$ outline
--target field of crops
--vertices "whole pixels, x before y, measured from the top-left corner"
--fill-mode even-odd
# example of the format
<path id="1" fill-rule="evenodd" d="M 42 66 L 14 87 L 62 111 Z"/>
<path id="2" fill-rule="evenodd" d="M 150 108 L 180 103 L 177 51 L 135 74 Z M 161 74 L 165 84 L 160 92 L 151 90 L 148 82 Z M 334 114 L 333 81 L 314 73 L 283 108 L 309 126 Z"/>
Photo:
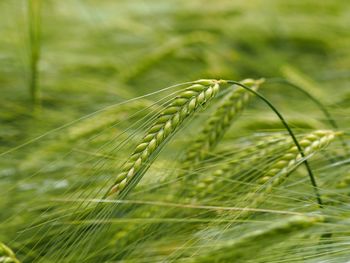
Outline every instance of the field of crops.
<path id="1" fill-rule="evenodd" d="M 50 0 L 7 0 L 0 3 L 0 263 L 97 263 L 101 262 L 140 263 L 169 262 L 192 263 L 275 263 L 279 262 L 336 263 L 350 262 L 350 4 L 348 0 L 248 0 L 219 0 L 215 1 L 193 0 L 85 0 L 54 1 Z"/>

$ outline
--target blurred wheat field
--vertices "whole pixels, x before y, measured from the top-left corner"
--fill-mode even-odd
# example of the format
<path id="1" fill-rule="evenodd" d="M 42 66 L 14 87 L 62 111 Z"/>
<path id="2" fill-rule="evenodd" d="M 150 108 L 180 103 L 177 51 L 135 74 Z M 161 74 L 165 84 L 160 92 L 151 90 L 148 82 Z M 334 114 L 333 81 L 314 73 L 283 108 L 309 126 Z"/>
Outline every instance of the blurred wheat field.
<path id="1" fill-rule="evenodd" d="M 0 215 L 0 263 L 23 262 L 292 262 L 349 262 L 350 140 L 350 30 L 350 4 L 346 0 L 304 1 L 253 0 L 249 1 L 154 0 L 84 1 L 18 0 L 0 2 Z"/>

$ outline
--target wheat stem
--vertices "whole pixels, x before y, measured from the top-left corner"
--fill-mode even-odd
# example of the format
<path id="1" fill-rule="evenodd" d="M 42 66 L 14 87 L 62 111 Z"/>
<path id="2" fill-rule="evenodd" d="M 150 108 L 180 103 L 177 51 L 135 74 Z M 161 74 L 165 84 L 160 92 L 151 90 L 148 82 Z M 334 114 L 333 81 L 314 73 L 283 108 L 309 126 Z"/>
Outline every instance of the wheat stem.
<path id="1" fill-rule="evenodd" d="M 323 207 L 321 197 L 319 193 L 317 185 L 316 180 L 310 167 L 308 162 L 304 157 L 306 156 L 305 155 L 294 133 L 283 116 L 281 114 L 271 102 L 261 94 L 259 92 L 255 91 L 243 84 L 236 81 L 228 80 L 224 81 L 229 84 L 235 84 L 240 86 L 249 91 L 257 96 L 269 106 L 271 110 L 273 110 L 287 130 L 289 134 L 292 138 L 299 152 L 303 158 L 304 158 L 303 162 L 308 172 L 308 174 L 316 196 L 317 202 L 318 203 L 320 208 L 322 208 Z"/>
<path id="2" fill-rule="evenodd" d="M 29 64 L 29 88 L 34 109 L 40 108 L 40 92 L 38 82 L 38 65 L 40 57 L 40 25 L 41 21 L 40 20 L 41 16 L 40 12 L 41 6 L 41 0 L 28 0 L 28 10 L 29 42 L 30 49 Z"/>
<path id="3" fill-rule="evenodd" d="M 300 91 L 301 92 L 313 102 L 322 112 L 325 116 L 330 126 L 336 130 L 339 130 L 339 126 L 335 120 L 332 115 L 327 109 L 324 104 L 310 93 L 300 86 L 292 82 L 282 78 L 271 78 L 267 80 L 270 83 L 280 83 L 294 88 Z M 346 143 L 342 137 L 343 136 L 339 136 L 339 138 L 346 153 L 350 153 L 350 150 Z"/>

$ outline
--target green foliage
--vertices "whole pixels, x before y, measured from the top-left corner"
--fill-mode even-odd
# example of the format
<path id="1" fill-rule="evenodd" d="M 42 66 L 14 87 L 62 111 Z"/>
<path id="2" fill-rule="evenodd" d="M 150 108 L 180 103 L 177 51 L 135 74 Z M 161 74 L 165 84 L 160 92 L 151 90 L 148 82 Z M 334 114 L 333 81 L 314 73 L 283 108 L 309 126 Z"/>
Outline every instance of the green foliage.
<path id="1" fill-rule="evenodd" d="M 349 262 L 349 200 L 350 194 L 349 153 L 350 95 L 349 91 L 350 37 L 348 27 L 350 21 L 348 1 L 276 1 L 221 1 L 185 0 L 167 1 L 151 0 L 146 3 L 138 0 L 64 1 L 21 0 L 17 1 L 0 1 L 0 80 L 0 240 L 12 249 L 0 243 L 0 262 L 161 262 Z M 260 97 L 243 88 L 240 83 L 263 95 L 286 121 L 287 127 Z M 286 127 L 293 132 L 302 149 L 297 148 Z M 316 192 L 308 177 L 310 171 L 317 183 Z M 315 193 L 321 197 L 323 205 L 319 207 Z M 310 170 L 304 169 L 306 160 Z"/>

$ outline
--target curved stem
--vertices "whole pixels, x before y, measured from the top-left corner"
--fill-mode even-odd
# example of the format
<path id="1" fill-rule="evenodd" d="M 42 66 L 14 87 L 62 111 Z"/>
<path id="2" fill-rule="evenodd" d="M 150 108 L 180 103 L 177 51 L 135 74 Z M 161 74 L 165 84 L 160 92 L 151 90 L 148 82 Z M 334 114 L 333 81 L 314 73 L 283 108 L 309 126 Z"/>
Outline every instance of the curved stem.
<path id="1" fill-rule="evenodd" d="M 326 118 L 329 123 L 334 129 L 339 130 L 339 127 L 337 123 L 334 119 L 331 114 L 323 104 L 315 97 L 307 91 L 301 87 L 294 83 L 285 79 L 275 77 L 277 78 L 271 78 L 267 79 L 267 82 L 274 83 L 279 83 L 287 85 L 296 89 L 303 93 L 306 96 L 313 102 L 315 103 L 318 108 L 322 111 Z M 339 137 L 340 140 L 345 152 L 350 154 L 350 151 L 347 145 L 343 139 L 342 137 Z"/>
<path id="2" fill-rule="evenodd" d="M 317 202 L 320 208 L 323 208 L 323 205 L 320 194 L 318 190 L 317 183 L 310 166 L 300 145 L 295 135 L 285 119 L 272 103 L 260 93 L 256 91 L 255 91 L 241 83 L 231 80 L 223 80 L 223 82 L 240 86 L 241 87 L 252 93 L 258 97 L 262 100 L 271 108 L 281 121 L 284 126 L 287 130 L 298 150 L 304 160 L 303 162 L 307 170 L 310 180 L 315 192 Z"/>

